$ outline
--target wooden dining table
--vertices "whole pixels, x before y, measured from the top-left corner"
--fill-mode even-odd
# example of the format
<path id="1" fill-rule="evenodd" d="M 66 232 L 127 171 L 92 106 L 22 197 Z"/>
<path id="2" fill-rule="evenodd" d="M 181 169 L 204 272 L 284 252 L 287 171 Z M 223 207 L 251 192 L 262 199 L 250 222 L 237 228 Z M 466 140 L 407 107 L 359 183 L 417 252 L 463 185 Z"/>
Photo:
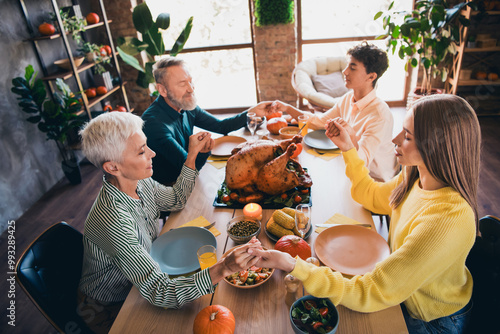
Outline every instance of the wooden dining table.
<path id="1" fill-rule="evenodd" d="M 261 334 L 270 333 L 274 334 L 293 333 L 289 317 L 290 308 L 285 301 L 286 290 L 284 283 L 285 272 L 276 269 L 274 273 L 263 285 L 250 289 L 236 288 L 223 281 L 218 284 L 213 294 L 206 295 L 177 309 L 170 309 L 154 306 L 141 296 L 137 288 L 133 287 L 123 305 L 109 333 L 192 333 L 194 320 L 199 311 L 210 305 L 223 305 L 232 311 L 236 320 L 236 333 L 246 334 L 257 333 Z M 310 148 L 303 143 L 303 152 L 297 157 L 302 166 L 306 168 L 313 181 L 311 189 L 312 208 L 311 219 L 314 229 L 314 224 L 323 223 L 338 212 L 361 223 L 370 223 L 372 228 L 376 232 L 370 213 L 350 197 L 350 181 L 345 175 L 345 164 L 341 155 L 328 160 L 322 155 L 315 156 L 307 152 Z M 241 209 L 213 207 L 214 200 L 225 176 L 225 168 L 216 168 L 208 162 L 201 170 L 194 189 L 184 209 L 170 214 L 164 225 L 161 233 L 180 226 L 202 215 L 210 222 L 215 222 L 215 227 L 222 233 L 216 237 L 218 259 L 230 248 L 237 246 L 227 235 L 226 230 L 227 222 L 234 217 L 243 214 Z M 351 333 L 355 334 L 372 333 L 408 333 L 400 306 L 396 305 L 381 311 L 370 313 L 357 312 L 342 306 L 337 307 L 339 314 L 338 334 Z M 272 249 L 275 243 L 265 234 L 264 225 L 272 215 L 274 209 L 263 209 L 262 228 L 258 237 L 264 247 Z M 313 231 L 307 241 L 311 246 L 314 257 L 314 243 L 318 234 Z M 229 134 L 249 138 L 249 131 L 241 129 Z M 307 292 L 302 287 L 297 297 Z"/>

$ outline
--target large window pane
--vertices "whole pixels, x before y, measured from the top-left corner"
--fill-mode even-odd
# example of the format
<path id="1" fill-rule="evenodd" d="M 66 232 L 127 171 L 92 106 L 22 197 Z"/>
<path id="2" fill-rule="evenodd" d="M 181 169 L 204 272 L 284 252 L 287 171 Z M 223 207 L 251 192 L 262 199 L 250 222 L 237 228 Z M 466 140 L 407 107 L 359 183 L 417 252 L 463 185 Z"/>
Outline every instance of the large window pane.
<path id="1" fill-rule="evenodd" d="M 397 55 L 393 55 L 389 51 L 389 68 L 378 81 L 377 93 L 379 97 L 386 101 L 400 101 L 404 99 L 404 93 L 406 76 L 406 72 L 404 69 L 404 61 L 400 59 Z M 320 56 L 345 56 L 349 48 L 360 43 L 357 41 L 355 42 L 334 43 L 326 44 L 307 44 L 302 47 L 304 60 Z M 381 41 L 369 41 L 370 44 L 374 44 L 384 50 L 386 50 L 385 42 Z"/>
<path id="2" fill-rule="evenodd" d="M 170 13 L 170 26 L 164 33 L 164 39 L 167 49 L 170 49 L 184 27 L 190 16 L 193 16 L 193 28 L 186 44 L 187 48 L 230 44 L 247 43 L 251 43 L 251 34 L 249 13 L 248 0 L 210 0 L 196 1 L 174 0 L 165 1 L 163 0 L 148 0 L 147 3 L 152 13 L 154 20 L 162 12 Z"/>
<path id="3" fill-rule="evenodd" d="M 213 109 L 246 106 L 257 104 L 256 89 L 254 71 L 252 49 L 240 49 L 238 50 L 226 50 L 207 52 L 202 52 L 182 54 L 178 56 L 185 60 L 192 76 L 199 107 L 206 109 Z"/>
<path id="4" fill-rule="evenodd" d="M 355 1 L 335 0 L 301 0 L 302 18 L 302 39 L 309 39 L 335 38 L 346 37 L 351 37 L 377 35 L 383 33 L 381 20 L 374 21 L 373 18 L 378 11 L 387 9 L 392 0 L 359 0 Z M 393 8 L 395 10 L 411 10 L 412 6 L 413 0 L 397 0 Z"/>

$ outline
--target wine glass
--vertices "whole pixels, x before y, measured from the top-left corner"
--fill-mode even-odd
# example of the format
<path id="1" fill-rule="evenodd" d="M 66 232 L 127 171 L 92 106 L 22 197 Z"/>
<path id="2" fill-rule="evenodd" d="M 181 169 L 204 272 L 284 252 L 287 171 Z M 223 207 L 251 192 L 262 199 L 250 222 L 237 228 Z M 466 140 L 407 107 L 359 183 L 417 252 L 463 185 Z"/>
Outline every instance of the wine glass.
<path id="1" fill-rule="evenodd" d="M 247 126 L 249 130 L 251 133 L 252 139 L 254 136 L 254 134 L 258 124 L 261 120 L 261 118 L 257 116 L 256 115 L 255 113 L 251 112 L 249 113 L 247 113 Z"/>
<path id="2" fill-rule="evenodd" d="M 304 237 L 309 230 L 311 226 L 310 217 L 311 219 L 311 206 L 308 204 L 300 204 L 296 206 L 295 221 L 296 227 L 302 238 L 304 238 Z"/>

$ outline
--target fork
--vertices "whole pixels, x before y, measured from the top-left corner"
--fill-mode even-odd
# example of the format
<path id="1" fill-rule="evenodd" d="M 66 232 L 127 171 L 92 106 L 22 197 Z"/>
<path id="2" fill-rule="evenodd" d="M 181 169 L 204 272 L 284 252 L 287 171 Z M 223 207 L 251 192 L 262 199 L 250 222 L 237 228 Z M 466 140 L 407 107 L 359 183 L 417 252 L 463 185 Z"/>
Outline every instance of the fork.
<path id="1" fill-rule="evenodd" d="M 206 226 L 204 226 L 202 227 L 208 230 L 210 230 L 210 228 L 214 227 L 215 223 L 215 222 L 212 223 Z"/>

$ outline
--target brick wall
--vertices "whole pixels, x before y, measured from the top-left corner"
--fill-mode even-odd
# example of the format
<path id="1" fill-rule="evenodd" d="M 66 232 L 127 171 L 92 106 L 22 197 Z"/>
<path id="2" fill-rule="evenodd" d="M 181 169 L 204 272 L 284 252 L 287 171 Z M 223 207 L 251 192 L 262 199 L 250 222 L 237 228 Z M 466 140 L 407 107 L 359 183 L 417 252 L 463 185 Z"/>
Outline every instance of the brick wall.
<path id="1" fill-rule="evenodd" d="M 296 23 L 273 25 L 261 27 L 255 26 L 255 17 L 252 18 L 253 25 L 255 49 L 255 63 L 257 75 L 258 95 L 260 101 L 279 99 L 290 104 L 297 105 L 297 95 L 291 85 L 291 75 L 297 63 L 297 32 Z M 252 0 L 252 13 L 254 10 L 254 3 Z"/>

